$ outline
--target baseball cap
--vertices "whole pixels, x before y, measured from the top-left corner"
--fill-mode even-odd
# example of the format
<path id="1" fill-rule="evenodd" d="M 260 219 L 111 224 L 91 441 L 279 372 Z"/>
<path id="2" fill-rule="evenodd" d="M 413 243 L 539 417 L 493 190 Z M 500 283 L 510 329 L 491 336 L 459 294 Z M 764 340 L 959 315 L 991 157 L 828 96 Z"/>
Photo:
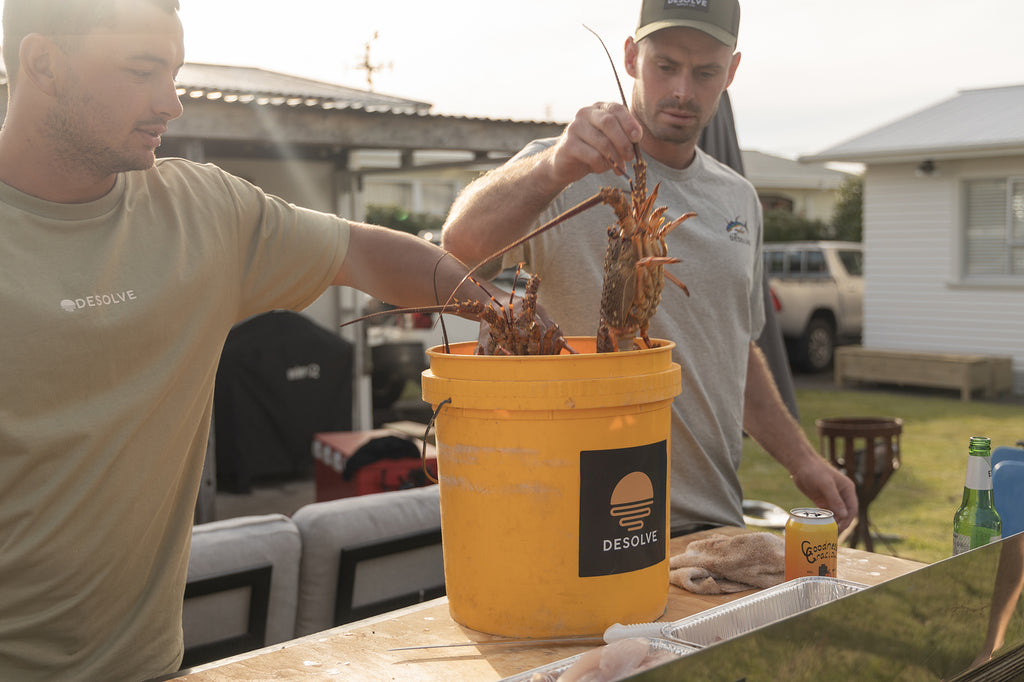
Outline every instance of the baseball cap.
<path id="1" fill-rule="evenodd" d="M 704 32 L 730 47 L 736 47 L 740 17 L 740 8 L 738 0 L 643 0 L 640 19 L 634 38 L 639 40 L 659 30 L 672 27 L 690 27 Z"/>

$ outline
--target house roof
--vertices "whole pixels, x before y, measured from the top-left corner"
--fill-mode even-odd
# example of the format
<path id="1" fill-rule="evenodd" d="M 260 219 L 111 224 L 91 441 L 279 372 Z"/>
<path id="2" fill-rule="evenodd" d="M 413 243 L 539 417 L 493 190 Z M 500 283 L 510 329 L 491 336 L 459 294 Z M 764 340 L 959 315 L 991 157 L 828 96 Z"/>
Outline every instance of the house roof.
<path id="1" fill-rule="evenodd" d="M 889 162 L 918 161 L 928 158 L 956 158 L 1013 155 L 1024 153 L 1024 118 L 1020 113 L 1024 108 L 1024 85 L 964 90 L 953 97 L 925 109 L 815 154 L 801 157 L 801 161 Z"/>
<path id="2" fill-rule="evenodd" d="M 201 98 L 275 105 L 319 107 L 326 109 L 356 109 L 372 112 L 383 112 L 401 114 L 428 114 L 433 105 L 429 103 L 391 96 L 253 67 L 247 67 L 198 63 L 186 63 L 181 69 L 177 78 L 180 96 L 195 99 Z"/>
<path id="3" fill-rule="evenodd" d="M 431 103 L 383 94 L 252 67 L 195 63 L 186 63 L 175 79 L 186 114 L 171 122 L 161 148 L 166 155 L 190 156 L 199 142 L 207 154 L 264 158 L 338 158 L 355 150 L 373 149 L 401 151 L 403 166 L 421 167 L 411 155 L 421 150 L 455 150 L 473 155 L 458 165 L 477 164 L 482 159 L 507 158 L 533 139 L 560 134 L 565 124 L 551 121 L 533 121 L 434 114 Z M 6 114 L 7 75 L 0 67 L 0 121 Z M 267 107 L 276 110 L 271 118 L 261 112 Z"/>
<path id="4" fill-rule="evenodd" d="M 789 189 L 826 190 L 838 189 L 847 178 L 852 177 L 847 173 L 827 168 L 823 163 L 805 163 L 752 150 L 741 150 L 745 177 L 759 189 L 784 188 Z"/>
<path id="5" fill-rule="evenodd" d="M 501 122 L 512 120 L 505 118 L 479 118 L 463 116 L 431 114 L 431 103 L 378 93 L 288 74 L 252 67 L 189 62 L 183 65 L 176 80 L 179 94 L 182 99 L 224 101 L 230 103 L 254 103 L 263 105 L 363 111 L 369 113 L 383 113 L 428 116 L 439 118 Z M 8 81 L 5 69 L 0 64 L 0 86 L 5 86 Z M 515 121 L 519 123 L 554 123 L 550 121 Z"/>

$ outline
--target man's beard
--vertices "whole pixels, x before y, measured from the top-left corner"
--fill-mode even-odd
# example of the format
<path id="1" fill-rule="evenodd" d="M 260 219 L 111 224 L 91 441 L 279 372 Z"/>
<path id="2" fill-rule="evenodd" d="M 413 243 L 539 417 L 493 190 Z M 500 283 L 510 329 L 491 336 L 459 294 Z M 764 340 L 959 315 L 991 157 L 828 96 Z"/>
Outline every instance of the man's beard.
<path id="1" fill-rule="evenodd" d="M 149 169 L 154 163 L 153 155 L 142 150 L 134 154 L 108 146 L 88 125 L 89 119 L 102 121 L 102 117 L 87 115 L 93 108 L 93 100 L 87 96 L 65 95 L 59 96 L 55 107 L 48 112 L 44 124 L 52 140 L 60 160 L 67 169 L 79 169 L 98 178 L 103 178 L 124 171 Z"/>
<path id="2" fill-rule="evenodd" d="M 657 103 L 653 111 L 648 111 L 640 96 L 639 92 L 634 91 L 633 109 L 641 115 L 639 117 L 655 139 L 665 143 L 682 144 L 694 142 L 698 139 L 704 127 L 713 119 L 718 107 L 717 101 L 711 114 L 705 118 L 699 104 L 692 100 L 680 103 L 675 97 L 664 98 Z M 684 112 L 696 117 L 696 123 L 692 125 L 680 126 L 660 123 L 656 117 L 660 112 Z"/>

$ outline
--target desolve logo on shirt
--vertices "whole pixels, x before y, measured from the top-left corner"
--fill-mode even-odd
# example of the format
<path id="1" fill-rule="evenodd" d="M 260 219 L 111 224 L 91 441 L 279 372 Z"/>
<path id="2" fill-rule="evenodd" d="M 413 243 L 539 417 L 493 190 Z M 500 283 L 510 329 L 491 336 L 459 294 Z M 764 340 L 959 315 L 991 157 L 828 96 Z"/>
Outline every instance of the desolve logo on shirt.
<path id="1" fill-rule="evenodd" d="M 98 294 L 75 298 L 64 299 L 60 301 L 60 307 L 67 312 L 73 312 L 86 308 L 93 308 L 130 303 L 137 300 L 136 294 L 133 289 L 120 292 L 104 294 Z"/>

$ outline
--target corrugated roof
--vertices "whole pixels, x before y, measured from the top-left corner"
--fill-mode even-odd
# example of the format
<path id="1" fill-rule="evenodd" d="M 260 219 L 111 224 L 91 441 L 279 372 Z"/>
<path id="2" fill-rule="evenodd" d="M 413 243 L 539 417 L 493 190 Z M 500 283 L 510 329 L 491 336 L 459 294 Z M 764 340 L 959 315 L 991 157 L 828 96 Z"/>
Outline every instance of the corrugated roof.
<path id="1" fill-rule="evenodd" d="M 478 117 L 431 113 L 432 103 L 397 97 L 253 67 L 196 63 L 186 63 L 178 74 L 179 93 L 182 98 L 205 99 L 278 106 L 302 106 L 335 109 L 361 110 L 372 113 L 388 113 L 402 115 L 414 115 L 457 120 L 481 120 L 501 123 L 550 124 L 559 122 L 532 120 L 516 120 L 505 117 Z"/>
<path id="2" fill-rule="evenodd" d="M 430 103 L 391 96 L 253 67 L 196 63 L 185 63 L 177 77 L 179 96 L 191 98 L 221 99 L 246 103 L 254 101 L 261 104 L 298 106 L 302 105 L 333 109 L 356 109 L 404 114 L 427 114 L 432 107 Z M 0 85 L 7 85 L 6 70 L 0 65 Z"/>
<path id="3" fill-rule="evenodd" d="M 920 160 L 924 158 L 944 158 L 1003 155 L 1024 153 L 1024 85 L 964 90 L 953 97 L 928 108 L 813 155 L 801 157 L 801 161 L 891 162 Z"/>
<path id="4" fill-rule="evenodd" d="M 501 117 L 487 118 L 455 115 L 433 114 L 431 103 L 388 95 L 253 67 L 196 63 L 185 63 L 181 69 L 177 79 L 179 94 L 182 98 L 218 100 L 276 106 L 303 106 L 327 109 L 345 109 L 405 115 L 416 115 L 459 120 L 482 120 L 498 122 L 551 124 L 555 121 L 515 120 Z M 7 75 L 5 69 L 0 64 L 0 86 L 7 86 Z"/>
<path id="5" fill-rule="evenodd" d="M 828 168 L 822 163 L 801 163 L 797 161 L 750 150 L 741 150 L 745 176 L 758 188 L 778 188 L 824 190 L 833 190 L 838 188 L 849 178 L 850 174 Z"/>
<path id="6" fill-rule="evenodd" d="M 182 97 L 216 99 L 265 104 L 297 106 L 301 105 L 332 109 L 355 109 L 403 114 L 427 114 L 432 107 L 430 103 L 396 97 L 257 68 L 197 63 L 185 63 L 178 75 L 179 92 Z"/>

